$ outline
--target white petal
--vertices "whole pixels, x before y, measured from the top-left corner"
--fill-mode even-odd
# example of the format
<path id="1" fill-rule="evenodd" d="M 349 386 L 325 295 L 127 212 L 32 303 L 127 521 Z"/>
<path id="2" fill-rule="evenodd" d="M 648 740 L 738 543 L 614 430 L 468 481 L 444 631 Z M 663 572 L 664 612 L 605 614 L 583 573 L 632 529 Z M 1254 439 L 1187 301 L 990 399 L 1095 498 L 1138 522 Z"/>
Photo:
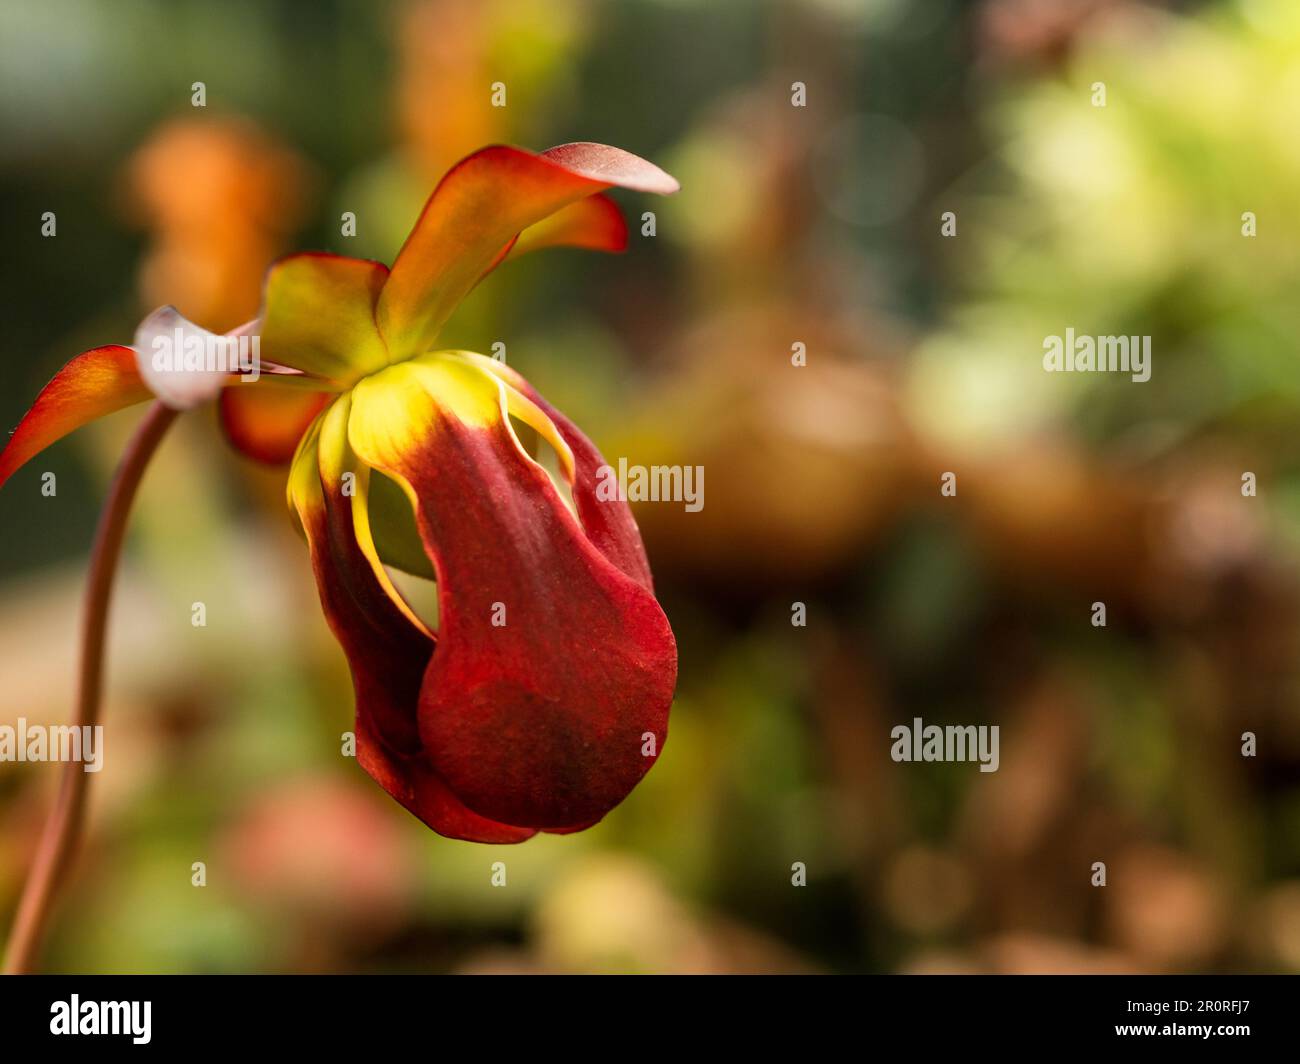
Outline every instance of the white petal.
<path id="1" fill-rule="evenodd" d="M 162 402 L 173 409 L 188 409 L 214 398 L 231 378 L 223 369 L 208 369 L 209 361 L 201 353 L 220 351 L 225 338 L 202 328 L 187 320 L 173 306 L 164 306 L 149 314 L 137 328 L 133 344 L 139 373 L 147 385 Z"/>

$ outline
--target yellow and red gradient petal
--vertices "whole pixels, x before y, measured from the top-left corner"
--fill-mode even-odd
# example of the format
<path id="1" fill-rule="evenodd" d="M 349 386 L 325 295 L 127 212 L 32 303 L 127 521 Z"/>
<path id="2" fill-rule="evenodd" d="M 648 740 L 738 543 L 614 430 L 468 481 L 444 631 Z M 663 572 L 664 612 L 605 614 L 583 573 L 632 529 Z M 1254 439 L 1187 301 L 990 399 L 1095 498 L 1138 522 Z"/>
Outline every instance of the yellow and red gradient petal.
<path id="1" fill-rule="evenodd" d="M 283 258 L 271 266 L 266 278 L 260 324 L 260 353 L 264 360 L 301 371 L 338 390 L 388 363 L 387 351 L 375 325 L 375 305 L 389 273 L 382 263 L 324 253 L 304 253 Z"/>
<path id="2" fill-rule="evenodd" d="M 331 398 L 330 394 L 289 386 L 279 386 L 265 378 L 256 384 L 240 383 L 227 386 L 220 394 L 218 404 L 219 419 L 226 438 L 239 452 L 252 459 L 270 465 L 282 465 L 291 461 L 305 431 Z"/>
<path id="3" fill-rule="evenodd" d="M 618 205 L 606 195 L 596 194 L 571 204 L 521 232 L 505 257 L 511 260 L 529 252 L 552 247 L 569 247 L 608 252 L 624 252 L 628 245 L 628 226 Z"/>
<path id="4" fill-rule="evenodd" d="M 428 351 L 451 313 L 473 286 L 505 256 L 515 238 L 523 231 L 576 202 L 614 186 L 664 194 L 677 191 L 677 182 L 653 164 L 621 149 L 590 143 L 562 145 L 539 155 L 509 146 L 491 146 L 469 156 L 450 170 L 435 189 L 399 253 L 378 302 L 376 318 L 393 363 Z"/>
<path id="5" fill-rule="evenodd" d="M 420 693 L 419 731 L 430 766 L 468 808 L 494 820 L 549 830 L 567 830 L 596 822 L 627 795 L 662 751 L 676 678 L 676 647 L 668 622 L 647 586 L 622 571 L 582 530 L 543 468 L 526 454 L 510 427 L 504 383 L 467 359 L 451 357 L 404 363 L 360 382 L 354 390 L 349 439 L 360 458 L 402 483 L 415 506 L 419 530 L 436 572 L 439 598 L 438 649 L 430 661 Z"/>
<path id="6" fill-rule="evenodd" d="M 337 489 L 338 499 L 350 499 L 352 532 L 355 545 L 367 562 L 378 585 L 409 622 L 428 638 L 434 639 L 433 634 L 405 603 L 382 564 L 376 548 L 370 524 L 369 503 L 370 468 L 358 460 L 348 441 L 348 423 L 351 405 L 351 394 L 340 398 L 322 418 L 320 428 L 319 467 L 322 484 L 326 491 L 325 501 L 328 508 L 334 497 L 329 493 Z"/>
<path id="7" fill-rule="evenodd" d="M 92 349 L 77 356 L 67 363 L 42 390 L 9 439 L 0 456 L 0 485 L 31 458 L 59 439 L 90 421 L 151 398 L 153 394 L 139 374 L 135 353 L 130 347 L 112 345 Z"/>
<path id="8" fill-rule="evenodd" d="M 360 470 L 346 443 L 347 397 L 342 398 L 313 424 L 304 437 L 290 472 L 289 497 L 307 538 L 323 610 L 348 659 L 355 691 L 357 758 L 362 768 L 402 805 L 438 833 L 451 838 L 490 843 L 516 843 L 533 836 L 535 830 L 498 823 L 470 811 L 453 794 L 424 756 L 416 716 L 422 679 L 434 647 L 432 640 L 410 622 L 377 580 L 372 566 L 357 542 L 355 497 L 345 495 L 343 473 Z"/>
<path id="9" fill-rule="evenodd" d="M 572 457 L 571 492 L 578 517 L 589 539 L 623 572 L 649 590 L 653 590 L 653 579 L 640 534 L 630 508 L 624 500 L 600 500 L 596 492 L 599 470 L 607 464 L 598 449 L 569 419 L 549 403 L 525 378 L 505 364 L 478 354 L 465 354 L 467 358 L 500 378 L 505 385 L 526 397 L 551 421 Z"/>

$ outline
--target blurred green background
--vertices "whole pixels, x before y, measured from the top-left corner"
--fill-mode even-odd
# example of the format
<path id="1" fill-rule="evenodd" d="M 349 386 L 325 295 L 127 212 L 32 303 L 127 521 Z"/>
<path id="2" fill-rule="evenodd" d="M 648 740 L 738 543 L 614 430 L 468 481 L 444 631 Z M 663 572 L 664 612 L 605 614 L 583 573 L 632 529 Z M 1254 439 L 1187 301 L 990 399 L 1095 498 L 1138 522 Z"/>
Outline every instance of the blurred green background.
<path id="1" fill-rule="evenodd" d="M 672 201 L 620 196 L 634 227 L 630 255 L 615 259 L 562 250 L 506 265 L 457 313 L 445 341 L 485 352 L 502 340 L 509 360 L 614 458 L 705 466 L 705 508 L 646 503 L 637 514 L 682 657 L 678 697 L 663 758 L 630 798 L 592 831 L 494 848 L 439 839 L 387 798 L 338 748 L 353 705 L 346 666 L 320 615 L 306 557 L 283 506 L 283 472 L 252 467 L 225 449 L 209 410 L 183 420 L 147 476 L 118 593 L 109 653 L 105 770 L 93 779 L 90 829 L 46 954 L 52 971 L 351 971 L 1300 971 L 1300 444 L 1300 298 L 1300 5 L 1284 0 L 1145 5 L 1121 0 L 583 0 L 247 2 L 0 2 L 0 201 L 6 237 L 0 419 L 10 429 L 57 367 L 85 347 L 129 340 L 142 313 L 164 302 L 217 331 L 253 316 L 265 265 L 289 249 L 318 248 L 389 261 L 442 171 L 482 144 L 605 140 L 659 162 L 683 183 Z M 135 411 L 83 430 L 23 469 L 0 494 L 0 720 L 65 721 L 70 710 L 80 591 L 96 512 Z M 0 764 L 0 913 L 7 926 L 57 776 L 54 766 Z M 1042 338 L 1065 331 L 1153 336 L 1152 380 L 1042 372 Z M 1001 767 L 891 762 L 889 729 L 914 719 L 1001 726 Z M 356 212 L 357 236 L 340 236 L 341 212 Z M 643 210 L 656 211 L 656 236 L 639 235 Z M 189 624 L 194 601 L 207 604 L 207 628 Z M 807 84 L 807 107 L 791 107 L 792 82 Z"/>

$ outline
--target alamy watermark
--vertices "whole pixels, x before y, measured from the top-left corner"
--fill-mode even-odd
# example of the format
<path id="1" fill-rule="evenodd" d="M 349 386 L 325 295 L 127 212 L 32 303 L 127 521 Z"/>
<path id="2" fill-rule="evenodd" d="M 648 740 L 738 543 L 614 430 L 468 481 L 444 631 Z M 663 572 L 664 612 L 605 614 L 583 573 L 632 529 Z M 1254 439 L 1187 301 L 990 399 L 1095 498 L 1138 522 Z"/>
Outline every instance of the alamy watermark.
<path id="1" fill-rule="evenodd" d="M 1050 335 L 1044 339 L 1043 369 L 1048 372 L 1117 372 L 1130 373 L 1133 382 L 1147 382 L 1151 375 L 1151 336 L 1101 336 L 1077 335 L 1072 327 L 1066 329 L 1064 336 Z"/>
<path id="2" fill-rule="evenodd" d="M 916 717 L 910 726 L 900 724 L 891 729 L 891 758 L 896 762 L 979 762 L 981 772 L 997 772 L 1000 762 L 1000 726 L 950 725 L 925 725 L 920 717 Z"/>
<path id="3" fill-rule="evenodd" d="M 258 380 L 261 373 L 260 350 L 260 335 L 224 336 L 178 326 L 171 331 L 154 336 L 151 342 L 151 367 L 159 373 L 182 373 L 213 372 L 227 374 L 239 373 L 241 381 L 251 383 Z"/>
<path id="4" fill-rule="evenodd" d="M 148 1044 L 151 1040 L 151 1001 L 113 1001 L 81 1000 L 79 995 L 73 993 L 68 1000 L 55 1000 L 50 1007 L 51 1017 L 49 1027 L 51 1035 L 95 1035 L 130 1036 L 134 1044 Z"/>
<path id="5" fill-rule="evenodd" d="M 687 512 L 700 512 L 704 503 L 704 472 L 702 466 L 656 465 L 652 466 L 630 465 L 625 457 L 620 457 L 617 466 L 603 465 L 596 470 L 597 483 L 595 491 L 597 500 L 603 502 L 658 502 L 663 501 L 682 502 Z"/>
<path id="6" fill-rule="evenodd" d="M 100 771 L 103 763 L 103 725 L 45 725 L 30 723 L 23 717 L 19 717 L 14 725 L 0 725 L 0 761 L 27 762 L 80 762 L 85 772 L 91 773 Z"/>

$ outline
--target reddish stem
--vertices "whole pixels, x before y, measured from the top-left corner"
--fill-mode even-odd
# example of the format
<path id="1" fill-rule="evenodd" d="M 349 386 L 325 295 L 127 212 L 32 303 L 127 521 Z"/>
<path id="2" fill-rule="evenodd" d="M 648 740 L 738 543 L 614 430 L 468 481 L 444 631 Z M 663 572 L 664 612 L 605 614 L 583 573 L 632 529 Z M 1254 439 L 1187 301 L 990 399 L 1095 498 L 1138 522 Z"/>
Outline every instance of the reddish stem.
<path id="1" fill-rule="evenodd" d="M 145 469 L 178 412 L 155 401 L 131 439 L 116 472 L 98 524 L 85 593 L 77 708 L 74 723 L 77 727 L 97 725 L 100 713 L 105 635 L 112 588 L 131 506 Z M 84 816 L 88 778 L 81 762 L 69 761 L 64 766 L 55 803 L 45 824 L 19 904 L 5 958 L 4 974 L 24 974 L 33 970 L 58 889 L 75 854 Z"/>

